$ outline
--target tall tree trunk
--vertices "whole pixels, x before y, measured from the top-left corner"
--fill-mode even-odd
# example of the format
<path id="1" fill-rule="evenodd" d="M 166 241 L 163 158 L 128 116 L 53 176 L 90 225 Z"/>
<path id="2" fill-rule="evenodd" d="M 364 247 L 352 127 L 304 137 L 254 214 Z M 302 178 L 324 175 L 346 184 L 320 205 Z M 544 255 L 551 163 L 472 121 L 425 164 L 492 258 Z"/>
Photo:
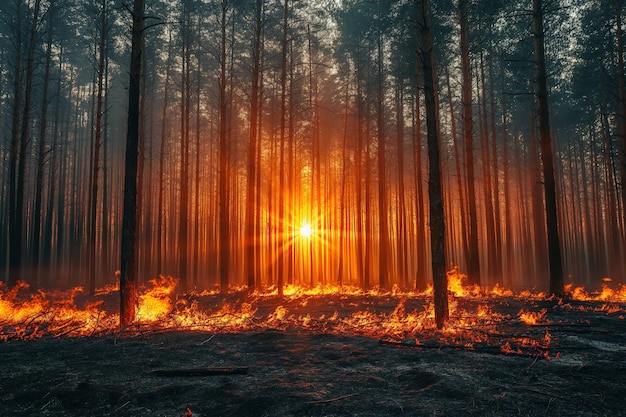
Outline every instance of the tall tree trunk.
<path id="1" fill-rule="evenodd" d="M 132 17 L 133 21 L 132 29 L 128 116 L 128 128 L 126 146 L 124 185 L 124 196 L 122 226 L 121 259 L 120 290 L 120 323 L 122 327 L 131 323 L 135 317 L 137 270 L 136 253 L 137 231 L 137 171 L 139 139 L 139 110 L 142 52 L 142 43 L 144 24 L 144 0 L 134 0 Z"/>
<path id="2" fill-rule="evenodd" d="M 43 237 L 43 242 L 42 265 L 44 269 L 40 277 L 40 283 L 43 288 L 48 287 L 52 273 L 52 265 L 53 247 L 59 253 L 61 248 L 54 244 L 54 231 L 60 231 L 60 226 L 53 220 L 57 181 L 61 181 L 60 174 L 57 176 L 57 165 L 61 151 L 59 142 L 61 90 L 61 77 L 57 75 L 57 95 L 55 103 L 54 119 L 52 141 L 52 153 L 51 162 L 49 165 L 49 181 L 48 196 Z M 61 47 L 59 52 L 58 61 L 58 74 L 61 75 L 63 64 L 63 48 Z M 60 200 L 63 196 L 59 195 L 56 199 Z"/>
<path id="3" fill-rule="evenodd" d="M 420 59 L 421 51 L 416 47 L 415 72 L 415 102 L 413 107 L 414 111 L 414 165 L 415 175 L 416 197 L 415 206 L 416 204 L 417 254 L 417 263 L 415 285 L 416 289 L 425 291 L 426 287 L 428 269 L 427 264 L 426 240 L 427 240 L 425 223 L 427 222 L 426 217 L 424 199 L 422 164 L 422 127 L 420 105 Z M 416 45 L 419 45 L 419 40 L 421 35 L 419 25 L 416 25 L 415 38 L 416 36 Z"/>
<path id="4" fill-rule="evenodd" d="M 408 258 L 406 217 L 404 159 L 404 96 L 403 91 L 404 87 L 402 78 L 398 76 L 396 88 L 396 139 L 398 171 L 398 189 L 397 216 L 398 229 L 397 227 L 398 257 L 398 281 L 404 288 L 408 287 L 407 277 L 406 273 L 407 267 L 406 263 Z"/>
<path id="5" fill-rule="evenodd" d="M 497 136 L 496 131 L 496 113 L 495 98 L 494 75 L 493 67 L 494 53 L 491 43 L 492 34 L 490 25 L 489 62 L 488 61 L 489 84 L 489 92 L 490 96 L 489 100 L 490 114 L 490 132 L 492 141 L 493 169 L 493 184 L 495 235 L 495 269 L 492 274 L 496 282 L 501 284 L 503 282 L 502 271 L 502 241 L 501 218 L 500 181 L 499 181 Z"/>
<path id="6" fill-rule="evenodd" d="M 181 102 L 181 126 L 180 139 L 181 143 L 180 172 L 180 201 L 179 224 L 179 237 L 178 241 L 179 249 L 179 272 L 180 288 L 184 291 L 189 290 L 188 264 L 189 264 L 188 254 L 189 238 L 188 240 L 189 226 L 189 161 L 191 92 L 191 25 L 190 12 L 186 3 L 184 4 L 182 14 L 182 39 Z"/>
<path id="7" fill-rule="evenodd" d="M 220 63 L 220 80 L 219 103 L 220 107 L 219 116 L 219 222 L 219 263 L 220 291 L 225 293 L 228 289 L 229 281 L 230 253 L 229 239 L 230 233 L 229 206 L 228 192 L 229 178 L 229 166 L 230 156 L 228 140 L 227 122 L 226 69 L 226 36 L 227 22 L 228 0 L 222 0 L 221 9 L 221 18 Z"/>
<path id="8" fill-rule="evenodd" d="M 349 109 L 350 75 L 350 66 L 348 63 L 347 68 L 347 78 L 345 82 L 344 111 L 344 126 L 342 142 L 341 171 L 340 211 L 339 240 L 339 260 L 337 280 L 337 285 L 342 286 L 344 282 L 344 256 L 341 254 L 349 252 L 344 248 L 345 244 L 345 235 L 348 233 L 345 231 L 346 203 L 347 163 L 347 149 L 348 131 Z"/>
<path id="9" fill-rule="evenodd" d="M 461 49 L 462 91 L 463 117 L 463 134 L 466 147 L 466 169 L 467 177 L 469 216 L 469 240 L 468 244 L 469 252 L 469 257 L 467 261 L 468 274 L 468 280 L 470 284 L 480 284 L 480 263 L 479 254 L 477 213 L 475 195 L 474 152 L 473 123 L 471 67 L 469 52 L 469 21 L 468 0 L 459 0 L 460 37 Z"/>
<path id="10" fill-rule="evenodd" d="M 622 0 L 616 0 L 617 38 L 618 66 L 618 77 L 619 95 L 621 115 L 621 135 L 620 146 L 618 147 L 619 157 L 618 159 L 620 168 L 620 180 L 622 187 L 621 193 L 622 207 L 622 245 L 626 245 L 626 79 L 624 59 L 623 31 L 622 26 L 622 15 L 621 10 L 622 4 Z M 623 260 L 622 266 L 626 266 L 626 261 Z"/>
<path id="11" fill-rule="evenodd" d="M 550 293 L 559 296 L 564 295 L 564 283 L 561 254 L 558 224 L 556 192 L 553 149 L 549 116 L 546 63 L 544 45 L 543 9 L 541 0 L 533 0 L 533 22 L 535 46 L 537 95 L 537 106 L 539 118 L 539 128 L 541 143 L 541 157 L 543 165 L 543 172 L 545 192 L 545 203 L 547 231 L 550 278 Z"/>
<path id="12" fill-rule="evenodd" d="M 487 276 L 491 284 L 493 284 L 493 279 L 496 278 L 496 245 L 495 226 L 494 211 L 499 209 L 498 207 L 494 208 L 492 194 L 492 184 L 490 160 L 489 132 L 487 118 L 487 110 L 486 87 L 484 61 L 483 53 L 481 51 L 480 58 L 480 89 L 481 95 L 477 98 L 480 102 L 480 123 L 483 179 L 482 178 L 485 209 L 485 228 L 487 244 Z M 496 156 L 495 153 L 493 156 L 495 161 Z"/>
<path id="13" fill-rule="evenodd" d="M 256 0 L 255 19 L 253 47 L 253 62 L 251 92 L 250 107 L 250 123 L 249 142 L 247 160 L 246 204 L 245 225 L 245 238 L 244 242 L 245 248 L 245 256 L 244 260 L 245 264 L 244 272 L 249 292 L 254 290 L 259 269 L 255 269 L 255 248 L 258 243 L 258 236 L 255 232 L 255 210 L 260 210 L 255 205 L 255 199 L 257 143 L 257 130 L 259 111 L 259 81 L 263 4 L 263 0 Z"/>
<path id="14" fill-rule="evenodd" d="M 22 35 L 21 31 L 22 21 L 22 0 L 16 0 L 16 9 L 15 14 L 16 18 L 14 46 L 15 50 L 14 63 L 11 132 L 11 139 L 9 157 L 9 250 L 9 269 L 8 284 L 11 287 L 17 284 L 21 277 L 22 249 L 22 230 L 18 226 L 17 199 L 17 170 L 19 155 L 19 132 L 20 110 L 22 88 L 21 81 Z"/>
<path id="15" fill-rule="evenodd" d="M 105 49 L 107 26 L 107 0 L 101 0 L 100 13 L 100 36 L 98 48 L 97 87 L 95 137 L 92 167 L 92 187 L 91 194 L 89 246 L 89 283 L 88 288 L 91 295 L 95 293 L 96 284 L 97 240 L 97 208 L 99 177 L 100 150 L 102 141 L 103 98 L 104 91 L 105 61 Z"/>
<path id="16" fill-rule="evenodd" d="M 429 172 L 428 186 L 429 198 L 431 242 L 435 317 L 437 328 L 442 329 L 449 317 L 448 304 L 445 241 L 445 224 L 442 189 L 441 184 L 441 163 L 437 123 L 436 95 L 434 77 L 435 79 L 434 57 L 433 44 L 431 30 L 432 24 L 430 0 L 419 0 L 418 3 L 421 10 L 421 48 L 424 79 L 424 91 L 426 107 L 427 138 L 428 148 Z"/>
<path id="17" fill-rule="evenodd" d="M 163 98 L 161 116 L 161 131 L 159 155 L 158 192 L 157 215 L 157 244 L 156 249 L 157 263 L 156 272 L 158 275 L 163 274 L 163 244 L 164 236 L 163 225 L 165 221 L 164 216 L 165 169 L 165 156 L 167 140 L 168 124 L 169 89 L 171 68 L 172 38 L 172 31 L 169 29 L 168 38 L 168 45 L 166 63 Z"/>
<path id="18" fill-rule="evenodd" d="M 386 289 L 389 285 L 387 260 L 389 248 L 387 195 L 386 182 L 386 154 L 384 120 L 385 120 L 384 109 L 384 85 L 383 41 L 380 4 L 380 0 L 378 6 L 379 8 L 377 46 L 378 59 L 377 62 L 377 86 L 378 90 L 377 99 L 377 150 L 378 182 L 379 236 L 379 284 L 380 288 Z"/>
<path id="19" fill-rule="evenodd" d="M 461 154 L 456 127 L 456 119 L 453 105 L 449 71 L 446 66 L 445 72 L 447 92 L 448 98 L 451 123 L 451 128 L 455 158 L 455 169 L 457 181 L 457 185 L 459 196 L 459 215 L 461 223 L 460 227 L 461 249 L 465 262 L 468 263 L 470 258 L 468 242 L 466 204 L 465 193 L 465 189 L 461 167 Z"/>
<path id="20" fill-rule="evenodd" d="M 286 128 L 286 93 L 287 71 L 288 35 L 288 26 L 289 0 L 284 0 L 282 31 L 282 46 L 281 69 L 281 105 L 280 116 L 281 120 L 280 129 L 279 183 L 278 216 L 278 245 L 277 278 L 278 296 L 283 297 L 285 255 L 285 247 L 287 243 L 285 239 L 286 230 L 285 229 L 285 152 Z"/>
<path id="21" fill-rule="evenodd" d="M 104 118 L 103 122 L 104 126 L 103 135 L 103 150 L 102 183 L 103 187 L 102 198 L 102 216 L 101 225 L 102 263 L 102 272 L 105 277 L 111 272 L 111 265 L 109 241 L 111 223 L 110 219 L 109 184 L 108 180 L 109 172 L 109 145 L 108 141 L 109 125 L 109 114 L 106 110 L 108 107 L 109 73 L 109 59 L 108 55 L 109 41 L 108 36 L 105 45 L 104 93 Z"/>
<path id="22" fill-rule="evenodd" d="M 35 199 L 35 206 L 33 222 L 33 260 L 36 266 L 36 271 L 34 271 L 34 280 L 39 286 L 42 272 L 40 254 L 42 237 L 41 222 L 44 215 L 42 210 L 43 196 L 43 180 L 45 164 L 47 152 L 47 124 L 48 100 L 51 60 L 52 38 L 52 29 L 51 20 L 53 15 L 51 10 L 54 6 L 54 2 L 51 2 L 47 21 L 47 36 L 45 58 L 45 63 L 41 114 L 37 165 Z"/>

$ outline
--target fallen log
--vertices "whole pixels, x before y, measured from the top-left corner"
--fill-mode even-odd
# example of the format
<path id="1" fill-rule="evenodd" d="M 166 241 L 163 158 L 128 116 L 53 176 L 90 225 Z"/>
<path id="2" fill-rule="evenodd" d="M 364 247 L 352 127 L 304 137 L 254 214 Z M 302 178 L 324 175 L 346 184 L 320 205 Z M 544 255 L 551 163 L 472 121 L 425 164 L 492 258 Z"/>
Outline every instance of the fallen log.
<path id="1" fill-rule="evenodd" d="M 185 368 L 161 369 L 152 371 L 149 373 L 156 376 L 169 377 L 200 377 L 207 376 L 230 375 L 238 375 L 247 374 L 249 368 L 247 367 L 217 367 L 195 368 Z"/>
<path id="2" fill-rule="evenodd" d="M 519 349 L 503 349 L 503 347 L 494 346 L 476 345 L 445 344 L 437 343 L 416 343 L 413 341 L 400 341 L 379 339 L 378 343 L 380 346 L 402 348 L 407 348 L 419 350 L 439 350 L 437 351 L 447 350 L 464 351 L 476 353 L 489 354 L 505 356 L 514 356 L 549 359 L 549 356 L 547 355 L 548 349 L 544 348 L 528 347 L 521 347 Z"/>

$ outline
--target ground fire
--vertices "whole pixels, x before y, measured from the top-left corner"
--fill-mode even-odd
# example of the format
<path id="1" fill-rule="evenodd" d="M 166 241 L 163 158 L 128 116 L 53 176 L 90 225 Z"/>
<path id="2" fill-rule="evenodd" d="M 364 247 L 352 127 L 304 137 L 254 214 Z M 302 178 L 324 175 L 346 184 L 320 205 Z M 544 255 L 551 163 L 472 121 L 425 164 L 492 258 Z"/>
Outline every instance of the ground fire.
<path id="1" fill-rule="evenodd" d="M 541 292 L 523 291 L 518 293 L 497 286 L 489 288 L 466 284 L 466 277 L 454 270 L 448 274 L 449 282 L 450 322 L 443 330 L 437 332 L 432 307 L 432 287 L 423 292 L 394 290 L 386 291 L 333 286 L 320 286 L 309 288 L 287 285 L 281 298 L 273 288 L 249 293 L 243 288 L 224 294 L 209 291 L 176 293 L 177 279 L 170 277 L 160 277 L 149 281 L 138 299 L 137 318 L 132 324 L 120 330 L 115 305 L 117 286 L 100 288 L 93 297 L 86 296 L 81 287 L 63 292 L 31 291 L 25 283 L 10 290 L 3 287 L 0 294 L 1 340 L 8 340 L 47 337 L 80 337 L 182 330 L 216 333 L 230 333 L 256 331 L 268 329 L 294 329 L 322 333 L 366 336 L 390 343 L 418 348 L 433 343 L 467 349 L 499 345 L 504 353 L 537 354 L 549 359 L 549 351 L 559 349 L 550 340 L 549 327 L 560 323 L 551 318 L 551 311 L 572 309 L 601 312 L 623 319 L 626 309 L 626 286 L 619 284 L 612 287 L 606 281 L 599 291 L 589 292 L 581 287 L 568 287 L 567 299 L 556 299 Z M 504 329 L 516 324 L 530 328 L 537 327 L 539 332 L 528 330 L 528 336 L 512 337 Z"/>
<path id="2" fill-rule="evenodd" d="M 79 288 L 55 292 L 33 291 L 25 283 L 12 288 L 0 287 L 0 363 L 5 371 L 0 376 L 6 405 L 0 404 L 0 414 L 15 409 L 47 415 L 207 415 L 404 415 L 485 415 L 510 415 L 523 406 L 522 415 L 621 415 L 617 406 L 623 373 L 617 358 L 624 353 L 624 317 L 626 313 L 626 287 L 606 279 L 597 292 L 568 286 L 566 298 L 557 298 L 538 291 L 513 291 L 497 286 L 490 288 L 466 284 L 466 277 L 454 270 L 448 274 L 450 317 L 444 329 L 438 330 L 434 319 L 432 288 L 423 292 L 328 286 L 306 287 L 287 285 L 281 298 L 275 287 L 249 292 L 244 286 L 223 294 L 218 291 L 179 291 L 176 278 L 161 277 L 148 281 L 137 300 L 136 319 L 120 329 L 118 312 L 119 291 L 116 285 L 102 287 L 92 297 Z"/>

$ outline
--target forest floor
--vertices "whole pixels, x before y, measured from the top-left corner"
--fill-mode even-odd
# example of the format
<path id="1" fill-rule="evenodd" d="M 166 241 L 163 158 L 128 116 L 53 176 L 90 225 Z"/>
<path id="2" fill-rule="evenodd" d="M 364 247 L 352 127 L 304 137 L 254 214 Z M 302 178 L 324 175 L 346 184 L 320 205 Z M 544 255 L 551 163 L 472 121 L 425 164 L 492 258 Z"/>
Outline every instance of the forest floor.
<path id="1" fill-rule="evenodd" d="M 609 309 L 599 301 L 560 303 L 531 301 L 511 297 L 488 300 L 467 300 L 462 303 L 487 304 L 491 310 L 513 317 L 522 309 L 543 311 L 543 322 L 530 326 L 514 319 L 488 329 L 490 343 L 463 344 L 433 333 L 429 336 L 415 335 L 420 341 L 360 335 L 329 330 L 287 326 L 266 327 L 238 332 L 221 333 L 180 329 L 156 329 L 78 337 L 41 336 L 32 340 L 8 339 L 0 344 L 0 416 L 239 416 L 626 416 L 626 305 L 614 305 Z M 359 308 L 370 302 L 369 309 L 391 311 L 399 304 L 395 297 L 342 301 L 331 295 L 288 305 L 290 314 L 328 313 Z M 539 347 L 505 350 L 499 345 L 525 338 L 545 341 L 548 334 L 549 341 Z M 273 310 L 277 300 L 257 301 L 258 309 Z M 214 303 L 220 300 L 213 298 L 203 302 Z"/>

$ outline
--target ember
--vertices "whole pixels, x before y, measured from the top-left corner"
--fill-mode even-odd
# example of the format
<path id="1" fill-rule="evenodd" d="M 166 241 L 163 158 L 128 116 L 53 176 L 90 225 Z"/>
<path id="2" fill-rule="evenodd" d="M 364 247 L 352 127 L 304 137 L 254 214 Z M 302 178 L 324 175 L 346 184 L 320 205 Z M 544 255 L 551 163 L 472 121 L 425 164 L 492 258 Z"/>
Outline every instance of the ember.
<path id="1" fill-rule="evenodd" d="M 449 298 L 450 308 L 450 321 L 445 329 L 438 331 L 434 322 L 431 289 L 421 293 L 401 291 L 397 288 L 390 292 L 373 289 L 369 291 L 347 287 L 313 287 L 286 286 L 284 297 L 278 297 L 274 289 L 247 294 L 245 289 L 224 295 L 210 292 L 176 295 L 177 280 L 170 277 L 161 277 L 149 281 L 139 298 L 139 306 L 135 324 L 123 331 L 128 335 L 138 332 L 185 330 L 219 333 L 247 332 L 268 329 L 295 329 L 322 333 L 363 336 L 392 341 L 412 340 L 415 348 L 427 348 L 431 342 L 470 350 L 493 346 L 508 354 L 538 355 L 548 360 L 548 350 L 553 347 L 553 341 L 545 327 L 552 324 L 547 307 L 537 308 L 534 304 L 542 295 L 525 292 L 514 294 L 499 287 L 487 288 L 464 285 L 465 277 L 453 270 L 449 275 L 451 286 Z M 94 297 L 87 297 L 79 287 L 67 292 L 31 292 L 24 283 L 9 291 L 3 289 L 0 298 L 0 307 L 3 319 L 0 336 L 2 340 L 29 339 L 47 336 L 57 337 L 78 337 L 117 334 L 118 319 L 113 300 L 117 293 L 116 286 L 99 289 Z M 623 312 L 624 289 L 611 290 L 605 285 L 600 293 L 591 295 L 581 288 L 575 288 L 571 294 L 572 302 L 602 301 L 602 304 L 585 305 L 557 302 L 552 303 L 552 310 L 584 309 L 614 314 Z M 537 327 L 538 331 L 521 337 L 509 333 L 515 317 L 524 325 Z M 521 304 L 522 308 L 513 314 L 512 309 Z"/>

